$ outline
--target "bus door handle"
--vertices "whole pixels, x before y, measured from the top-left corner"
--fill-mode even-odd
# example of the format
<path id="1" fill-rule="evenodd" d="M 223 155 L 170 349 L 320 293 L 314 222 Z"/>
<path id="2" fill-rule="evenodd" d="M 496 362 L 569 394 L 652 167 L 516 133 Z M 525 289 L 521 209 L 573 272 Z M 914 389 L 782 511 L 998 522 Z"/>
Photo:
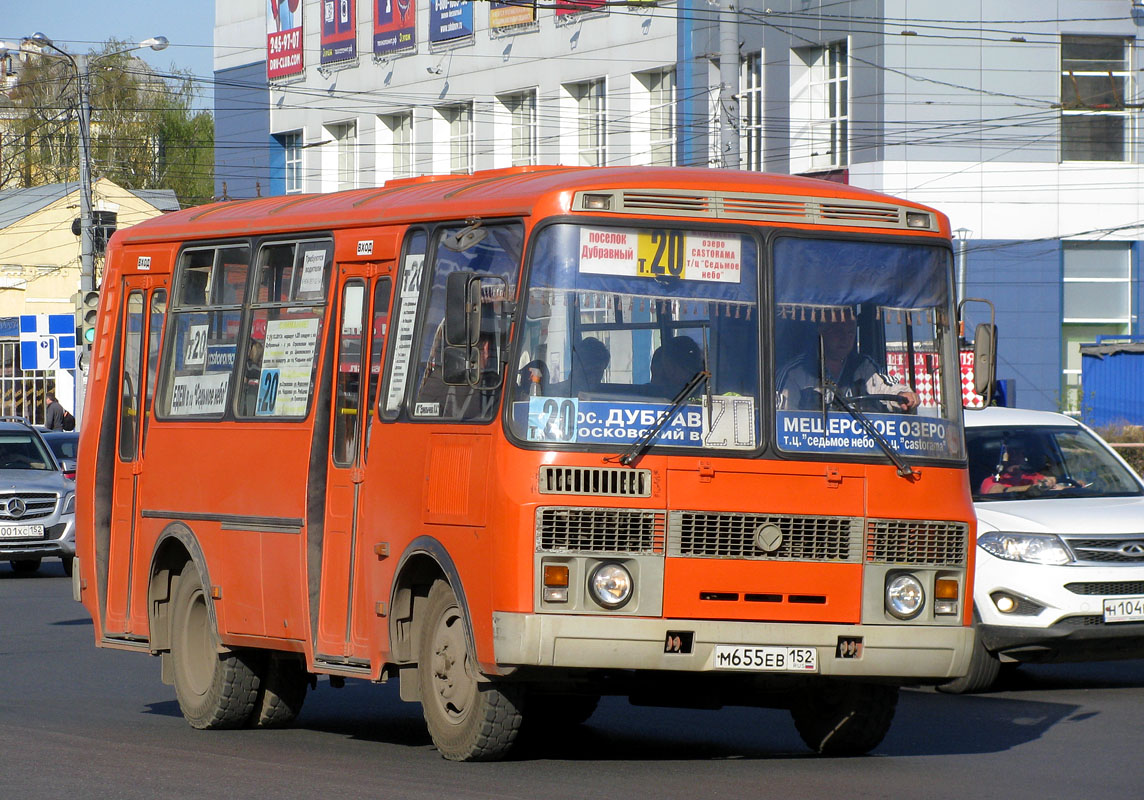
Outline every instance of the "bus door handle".
<path id="1" fill-rule="evenodd" d="M 706 483 L 711 482 L 716 472 L 710 462 L 704 461 L 700 461 L 698 467 L 699 479 L 701 483 Z"/>
<path id="2" fill-rule="evenodd" d="M 350 469 L 350 480 L 355 485 L 363 483 L 364 479 L 364 470 L 360 467 L 355 467 Z"/>
<path id="3" fill-rule="evenodd" d="M 137 476 L 141 474 L 143 470 L 142 467 L 143 467 L 141 459 L 137 458 L 132 463 L 131 469 L 131 473 L 133 476 Z"/>
<path id="4" fill-rule="evenodd" d="M 838 488 L 842 482 L 842 476 L 840 470 L 832 466 L 828 466 L 825 475 L 827 486 L 830 488 Z"/>

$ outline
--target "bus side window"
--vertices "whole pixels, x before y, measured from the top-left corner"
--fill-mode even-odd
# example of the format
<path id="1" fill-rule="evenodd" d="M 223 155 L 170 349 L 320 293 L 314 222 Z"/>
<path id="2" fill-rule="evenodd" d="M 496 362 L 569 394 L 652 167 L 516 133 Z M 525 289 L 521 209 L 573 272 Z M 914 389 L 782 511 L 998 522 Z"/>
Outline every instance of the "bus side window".
<path id="1" fill-rule="evenodd" d="M 221 418 L 224 414 L 236 360 L 235 356 L 250 255 L 249 247 L 243 244 L 219 247 L 191 247 L 182 253 L 172 292 L 174 301 L 169 312 L 171 326 L 161 371 L 163 382 L 159 394 L 157 412 L 160 417 Z"/>
<path id="2" fill-rule="evenodd" d="M 518 223 L 485 227 L 472 246 L 450 245 L 451 240 L 460 240 L 467 229 L 458 227 L 442 228 L 439 233 L 439 245 L 435 250 L 429 302 L 421 333 L 416 400 L 413 405 L 413 415 L 452 421 L 490 421 L 494 417 L 502 389 L 509 320 L 506 303 L 514 298 L 524 232 Z M 446 384 L 444 378 L 443 324 L 445 308 L 445 293 L 448 276 L 457 271 L 471 271 L 488 280 L 482 280 L 481 320 L 476 348 L 479 361 L 477 386 Z"/>
<path id="3" fill-rule="evenodd" d="M 150 310 L 148 354 L 148 363 L 146 383 L 146 393 L 143 418 L 143 445 L 145 449 L 149 421 L 151 414 L 157 381 L 157 373 L 163 329 L 166 316 L 167 304 L 167 289 L 158 288 L 152 293 Z"/>
<path id="4" fill-rule="evenodd" d="M 424 282 L 424 266 L 427 243 L 427 233 L 417 228 L 408 234 L 401 263 L 401 271 L 394 298 L 395 326 L 395 335 L 391 337 L 390 354 L 385 367 L 384 389 L 381 394 L 380 415 L 383 420 L 393 421 L 399 416 L 409 382 L 417 315 Z"/>
<path id="5" fill-rule="evenodd" d="M 367 400 L 365 406 L 367 418 L 365 459 L 368 455 L 375 417 L 377 391 L 381 375 L 382 359 L 390 317 L 390 301 L 392 290 L 392 280 L 388 277 L 382 277 L 376 281 L 374 289 L 373 308 L 371 327 L 370 362 Z"/>

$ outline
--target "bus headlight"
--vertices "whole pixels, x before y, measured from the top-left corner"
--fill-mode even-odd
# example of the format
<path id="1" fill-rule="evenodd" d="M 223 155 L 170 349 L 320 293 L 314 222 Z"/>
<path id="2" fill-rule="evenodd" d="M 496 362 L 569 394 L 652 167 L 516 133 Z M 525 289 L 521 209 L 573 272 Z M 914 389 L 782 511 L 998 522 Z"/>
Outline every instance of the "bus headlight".
<path id="1" fill-rule="evenodd" d="M 906 620 L 916 617 L 922 610 L 925 600 L 925 594 L 921 582 L 913 575 L 906 573 L 900 573 L 889 578 L 886 585 L 885 596 L 885 605 L 890 614 L 899 619 Z"/>
<path id="2" fill-rule="evenodd" d="M 592 572 L 588 581 L 589 592 L 592 598 L 597 604 L 606 609 L 618 609 L 624 606 L 630 599 L 633 593 L 634 583 L 630 572 L 623 566 L 617 563 L 605 563 L 596 567 Z"/>

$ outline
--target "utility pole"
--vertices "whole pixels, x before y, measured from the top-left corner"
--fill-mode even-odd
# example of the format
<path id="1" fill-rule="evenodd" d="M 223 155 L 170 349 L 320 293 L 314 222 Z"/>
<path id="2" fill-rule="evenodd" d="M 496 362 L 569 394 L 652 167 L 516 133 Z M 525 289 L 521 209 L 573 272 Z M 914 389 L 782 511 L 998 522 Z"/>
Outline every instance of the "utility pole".
<path id="1" fill-rule="evenodd" d="M 720 108 L 720 145 L 721 167 L 728 169 L 740 169 L 740 146 L 739 84 L 740 60 L 737 9 L 731 0 L 719 0 L 720 82 L 719 104 Z"/>

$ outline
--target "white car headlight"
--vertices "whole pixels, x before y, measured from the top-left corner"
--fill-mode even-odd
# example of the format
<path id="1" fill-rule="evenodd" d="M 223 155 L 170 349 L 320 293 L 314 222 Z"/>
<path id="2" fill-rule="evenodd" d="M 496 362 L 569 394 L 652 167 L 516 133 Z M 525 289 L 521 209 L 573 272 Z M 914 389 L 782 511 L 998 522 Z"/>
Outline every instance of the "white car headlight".
<path id="1" fill-rule="evenodd" d="M 64 514 L 75 513 L 76 497 L 74 493 L 71 493 L 66 496 L 64 503 L 63 512 Z"/>
<path id="2" fill-rule="evenodd" d="M 1057 535 L 998 531 L 982 534 L 977 541 L 978 546 L 990 554 L 1003 559 L 1022 562 L 1050 565 L 1062 565 L 1072 562 L 1073 558 Z"/>

